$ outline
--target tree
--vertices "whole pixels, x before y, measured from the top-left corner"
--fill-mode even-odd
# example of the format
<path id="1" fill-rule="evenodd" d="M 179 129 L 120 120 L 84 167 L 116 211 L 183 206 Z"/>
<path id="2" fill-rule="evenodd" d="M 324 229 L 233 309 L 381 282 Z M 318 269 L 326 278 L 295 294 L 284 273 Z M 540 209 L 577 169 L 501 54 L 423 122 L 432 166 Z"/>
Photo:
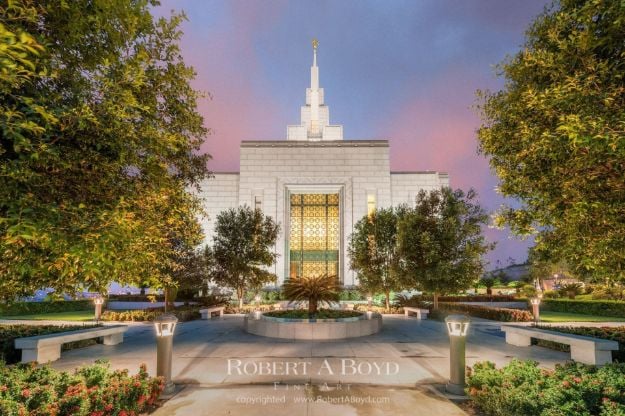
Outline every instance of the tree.
<path id="1" fill-rule="evenodd" d="M 210 279 L 213 265 L 213 258 L 211 249 L 207 246 L 200 248 L 195 248 L 183 245 L 179 245 L 175 256 L 170 263 L 171 270 L 167 270 L 166 274 L 171 277 L 165 290 L 165 298 L 166 310 L 174 302 L 176 297 L 187 300 L 191 299 L 197 295 L 199 291 L 206 292 L 208 288 L 207 284 Z"/>
<path id="2" fill-rule="evenodd" d="M 440 190 L 426 191 L 419 191 L 415 208 L 408 211 L 398 223 L 398 247 L 405 286 L 432 292 L 434 300 L 434 309 L 438 308 L 438 295 L 467 289 L 483 274 L 484 266 L 481 256 L 494 247 L 486 242 L 480 227 L 486 224 L 488 218 L 485 212 L 474 200 L 477 195 L 472 189 L 465 194 L 462 190 L 455 190 L 445 187 Z"/>
<path id="3" fill-rule="evenodd" d="M 339 302 L 339 289 L 336 276 L 330 275 L 323 275 L 321 276 L 305 276 L 291 279 L 283 284 L 283 294 L 286 299 L 291 300 L 308 301 L 309 314 L 312 318 L 317 312 L 319 302 Z"/>
<path id="4" fill-rule="evenodd" d="M 372 214 L 364 217 L 356 223 L 349 242 L 348 252 L 350 259 L 350 267 L 358 273 L 359 284 L 361 289 L 372 293 L 381 292 L 385 294 L 386 302 L 386 310 L 390 309 L 390 292 L 401 290 L 401 274 L 398 268 L 400 258 L 397 248 L 397 226 L 398 220 L 406 210 L 405 206 L 397 209 L 389 208 L 375 210 Z"/>
<path id="5" fill-rule="evenodd" d="M 508 207 L 501 210 L 497 221 L 499 225 L 507 224 L 518 235 L 536 234 L 536 244 L 539 249 L 548 252 L 550 258 L 566 260 L 577 274 L 592 274 L 595 278 L 606 277 L 625 281 L 625 143 L 625 9 L 620 1 L 594 1 L 562 0 L 556 2 L 534 21 L 526 33 L 526 42 L 522 50 L 499 65 L 498 72 L 506 78 L 505 88 L 498 92 L 478 92 L 483 123 L 478 133 L 480 151 L 490 157 L 490 163 L 500 180 L 499 190 L 505 197 L 513 197 L 521 202 L 521 207 Z"/>
<path id="6" fill-rule="evenodd" d="M 485 277 L 481 278 L 479 282 L 482 286 L 486 287 L 486 291 L 487 295 L 491 296 L 492 294 L 492 288 L 495 284 L 495 278 L 491 276 L 489 277 Z"/>
<path id="7" fill-rule="evenodd" d="M 191 246 L 201 241 L 201 231 L 196 221 L 202 210 L 199 199 L 188 191 L 207 175 L 207 155 L 199 155 L 198 150 L 207 132 L 196 106 L 199 95 L 189 84 L 194 71 L 183 63 L 177 43 L 182 33 L 177 29 L 184 16 L 175 14 L 169 19 L 154 20 L 149 10 L 157 1 L 83 0 L 68 2 L 52 0 L 13 0 L 0 5 L 0 196 L 0 295 L 8 300 L 43 287 L 51 287 L 60 292 L 73 292 L 81 285 L 92 290 L 103 291 L 112 279 L 123 284 L 157 283 L 167 279 L 158 264 L 173 261 L 176 240 Z"/>
<path id="8" fill-rule="evenodd" d="M 246 289 L 259 290 L 263 284 L 277 281 L 277 276 L 265 269 L 273 264 L 278 256 L 273 249 L 276 243 L 280 227 L 275 223 L 271 217 L 263 215 L 262 210 L 254 210 L 247 206 L 224 210 L 217 216 L 216 221 L 213 247 L 214 265 L 213 279 L 216 283 L 234 289 L 239 300 L 239 307 L 243 307 L 243 301 Z"/>

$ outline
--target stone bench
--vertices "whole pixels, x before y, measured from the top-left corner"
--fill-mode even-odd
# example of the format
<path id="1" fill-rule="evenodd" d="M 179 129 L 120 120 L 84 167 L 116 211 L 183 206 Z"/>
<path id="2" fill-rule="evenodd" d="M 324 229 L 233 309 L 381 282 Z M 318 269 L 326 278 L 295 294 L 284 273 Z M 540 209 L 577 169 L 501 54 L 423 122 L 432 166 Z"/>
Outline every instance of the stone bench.
<path id="1" fill-rule="evenodd" d="M 102 337 L 104 345 L 116 345 L 123 342 L 124 333 L 129 327 L 125 325 L 112 325 L 100 327 L 83 329 L 72 331 L 19 338 L 15 339 L 14 344 L 16 349 L 22 349 L 22 362 L 28 362 L 35 361 L 41 363 L 58 360 L 61 355 L 61 346 L 66 343 Z"/>
<path id="2" fill-rule="evenodd" d="M 214 306 L 206 308 L 200 309 L 201 317 L 203 320 L 209 319 L 212 317 L 212 313 L 216 313 L 220 316 L 218 317 L 223 317 L 224 311 L 224 307 L 218 306 Z"/>
<path id="3" fill-rule="evenodd" d="M 596 365 L 604 365 L 612 362 L 612 356 L 611 351 L 618 350 L 619 346 L 617 341 L 608 340 L 541 329 L 529 327 L 504 325 L 500 328 L 505 333 L 506 343 L 517 346 L 531 346 L 531 339 L 540 339 L 565 344 L 570 346 L 571 354 L 571 358 L 576 361 L 587 364 Z"/>
<path id="4" fill-rule="evenodd" d="M 418 319 L 427 319 L 427 315 L 429 314 L 429 310 L 428 309 L 424 309 L 411 307 L 403 307 L 404 313 L 406 317 L 410 316 L 411 313 L 416 315 Z"/>

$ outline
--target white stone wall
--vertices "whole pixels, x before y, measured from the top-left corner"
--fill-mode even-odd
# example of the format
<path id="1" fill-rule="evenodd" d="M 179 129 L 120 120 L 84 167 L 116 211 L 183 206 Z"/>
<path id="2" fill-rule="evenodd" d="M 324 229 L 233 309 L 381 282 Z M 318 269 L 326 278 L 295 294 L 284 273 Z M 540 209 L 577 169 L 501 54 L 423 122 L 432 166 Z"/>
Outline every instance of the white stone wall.
<path id="1" fill-rule="evenodd" d="M 215 221 L 217 216 L 221 211 L 238 206 L 238 197 L 239 173 L 215 173 L 214 177 L 203 182 L 201 187 L 200 196 L 203 200 L 206 212 L 207 212 L 207 217 L 200 219 L 205 233 L 205 243 L 211 245 Z"/>
<path id="2" fill-rule="evenodd" d="M 392 198 L 392 205 L 395 206 L 402 204 L 407 204 L 410 206 L 414 206 L 418 192 L 422 189 L 428 191 L 435 189 L 439 189 L 444 186 L 449 186 L 449 177 L 447 173 L 431 172 L 391 172 Z"/>
<path id="3" fill-rule="evenodd" d="M 275 248 L 279 257 L 271 271 L 278 276 L 280 285 L 288 272 L 287 262 L 288 254 L 286 232 L 288 228 L 288 192 L 339 192 L 341 196 L 342 229 L 341 274 L 344 285 L 357 285 L 357 277 L 349 268 L 346 251 L 354 224 L 367 214 L 367 199 L 369 195 L 374 195 L 377 208 L 395 206 L 405 202 L 413 205 L 419 189 L 435 189 L 449 184 L 448 174 L 433 172 L 406 172 L 390 173 L 388 142 L 383 140 L 367 141 L 281 141 L 248 141 L 242 143 L 240 157 L 240 173 L 218 173 L 203 184 L 201 195 L 204 199 L 209 218 L 203 220 L 207 243 L 211 244 L 216 216 L 223 210 L 241 205 L 254 206 L 256 197 L 261 200 L 263 212 L 279 223 L 282 231 Z"/>
<path id="4" fill-rule="evenodd" d="M 286 197 L 289 191 L 304 192 L 324 189 L 341 191 L 342 196 L 343 224 L 343 246 L 341 270 L 344 284 L 350 285 L 358 283 L 345 261 L 345 250 L 355 221 L 367 214 L 367 193 L 375 190 L 378 206 L 387 206 L 391 205 L 389 151 L 387 141 L 349 141 L 321 142 L 273 141 L 271 142 L 243 142 L 241 146 L 241 156 L 239 194 L 239 204 L 253 205 L 253 195 L 263 192 L 263 211 L 280 223 L 283 231 L 276 246 L 279 258 L 273 270 L 282 280 L 287 273 L 287 250 L 284 230 L 288 227 L 286 215 L 287 204 Z"/>

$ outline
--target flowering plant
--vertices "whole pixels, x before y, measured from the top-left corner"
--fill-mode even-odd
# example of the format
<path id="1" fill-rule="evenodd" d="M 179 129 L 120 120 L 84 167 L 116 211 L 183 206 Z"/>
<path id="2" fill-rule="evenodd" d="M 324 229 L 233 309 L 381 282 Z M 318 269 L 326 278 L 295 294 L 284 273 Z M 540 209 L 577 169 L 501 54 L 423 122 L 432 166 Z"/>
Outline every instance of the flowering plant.
<path id="1" fill-rule="evenodd" d="M 148 376 L 145 365 L 141 365 L 137 375 L 129 375 L 127 370 L 112 370 L 106 361 L 97 361 L 92 365 L 79 368 L 73 373 L 57 371 L 48 366 L 38 367 L 33 364 L 18 364 L 14 366 L 7 366 L 0 361 L 0 415 L 103 416 L 127 416 L 136 415 L 147 410 L 154 405 L 164 386 L 163 378 Z"/>
<path id="2" fill-rule="evenodd" d="M 469 372 L 467 383 L 467 392 L 476 405 L 487 415 L 499 416 L 578 415 L 621 416 L 625 414 L 625 364 L 611 364 L 600 368 L 573 362 L 556 366 L 554 371 L 539 368 L 537 361 L 520 361 L 515 359 L 502 369 L 497 369 L 493 363 L 487 362 L 477 363 Z"/>

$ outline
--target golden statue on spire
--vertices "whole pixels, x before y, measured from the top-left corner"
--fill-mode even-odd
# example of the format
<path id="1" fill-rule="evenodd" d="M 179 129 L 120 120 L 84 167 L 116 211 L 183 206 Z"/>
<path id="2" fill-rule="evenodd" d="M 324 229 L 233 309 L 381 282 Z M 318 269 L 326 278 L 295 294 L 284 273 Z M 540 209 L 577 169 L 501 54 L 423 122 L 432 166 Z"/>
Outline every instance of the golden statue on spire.
<path id="1" fill-rule="evenodd" d="M 318 49 L 319 41 L 315 38 L 313 38 L 312 43 L 313 49 L 316 50 Z"/>

